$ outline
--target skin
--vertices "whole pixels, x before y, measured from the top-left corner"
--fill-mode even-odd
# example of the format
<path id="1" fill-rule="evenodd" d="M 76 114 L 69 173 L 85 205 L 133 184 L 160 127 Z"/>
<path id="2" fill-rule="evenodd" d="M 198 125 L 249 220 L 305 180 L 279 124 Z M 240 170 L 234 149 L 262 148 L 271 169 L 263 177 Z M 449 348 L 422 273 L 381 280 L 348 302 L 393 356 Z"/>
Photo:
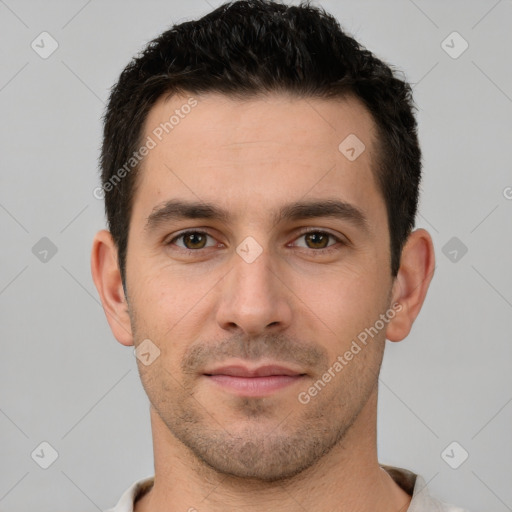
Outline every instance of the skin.
<path id="1" fill-rule="evenodd" d="M 138 346 L 147 338 L 160 350 L 160 356 L 147 366 L 138 361 L 140 376 L 149 398 L 155 461 L 155 484 L 136 504 L 136 511 L 270 511 L 405 511 L 411 500 L 378 465 L 376 441 L 377 382 L 386 339 L 398 342 L 407 336 L 422 306 L 435 267 L 431 236 L 423 229 L 414 230 L 404 248 L 397 278 L 390 274 L 390 242 L 385 204 L 374 178 L 376 128 L 370 114 L 356 98 L 330 100 L 273 95 L 238 101 L 216 94 L 196 96 L 199 104 L 145 157 L 134 199 L 127 252 L 125 297 L 118 266 L 116 247 L 108 231 L 100 231 L 95 237 L 92 254 L 92 274 L 114 335 L 121 344 Z M 253 367 L 273 362 L 298 369 L 305 376 L 288 386 L 265 397 L 243 397 L 219 387 L 202 373 L 211 367 L 239 362 Z M 335 199 L 349 203 L 365 215 L 367 230 L 348 219 L 321 216 L 276 222 L 273 213 L 295 201 Z M 395 304 L 400 304 L 393 317 L 306 405 L 298 400 L 350 346 L 359 333 L 372 325 Z M 227 210 L 228 219 L 168 219 L 147 230 L 147 219 L 168 200 L 207 202 Z M 145 127 L 145 136 L 187 102 L 189 96 L 176 96 L 159 102 L 151 109 Z M 349 161 L 337 148 L 349 134 L 356 134 L 367 148 L 355 161 Z M 250 235 L 262 250 L 250 264 L 235 250 Z M 175 237 L 192 228 L 210 235 L 206 238 L 184 239 Z M 316 237 L 305 236 L 304 229 L 317 231 Z"/>

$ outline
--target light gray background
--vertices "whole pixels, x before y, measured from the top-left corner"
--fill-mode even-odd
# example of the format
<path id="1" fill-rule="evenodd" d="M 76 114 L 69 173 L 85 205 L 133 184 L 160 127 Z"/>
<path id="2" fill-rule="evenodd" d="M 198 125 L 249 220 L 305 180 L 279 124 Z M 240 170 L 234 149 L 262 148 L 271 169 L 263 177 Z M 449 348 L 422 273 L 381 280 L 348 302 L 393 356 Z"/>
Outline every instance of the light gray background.
<path id="1" fill-rule="evenodd" d="M 46 1 L 0 0 L 0 44 L 1 172 L 0 205 L 1 250 L 0 283 L 1 344 L 0 373 L 0 510 L 4 512 L 39 511 L 96 511 L 112 506 L 132 481 L 153 474 L 148 402 L 140 384 L 132 349 L 120 346 L 111 335 L 90 275 L 89 256 L 93 234 L 104 225 L 102 202 L 92 196 L 98 183 L 97 162 L 101 137 L 101 117 L 109 89 L 131 57 L 148 41 L 174 23 L 201 16 L 222 2 L 214 0 L 170 1 L 72 0 Z M 419 224 L 433 234 L 438 266 L 427 300 L 408 340 L 388 345 L 381 378 L 379 434 L 380 460 L 421 472 L 439 498 L 479 511 L 512 511 L 512 389 L 510 320 L 512 311 L 512 199 L 511 147 L 512 117 L 512 4 L 511 0 L 451 1 L 319 1 L 349 32 L 376 54 L 403 70 L 414 86 L 424 158 L 424 176 Z M 43 30 L 49 32 L 60 46 L 48 59 L 42 59 L 30 46 Z M 450 468 L 440 455 L 453 440 L 469 452 L 469 458 L 457 469 Z M 455 30 L 470 44 L 468 50 L 454 60 L 440 45 Z M 45 471 L 30 456 L 44 440 L 58 452 L 58 459 Z M 42 237 L 48 237 L 59 251 L 42 263 L 31 250 Z M 442 249 L 455 236 L 469 251 L 453 263 Z M 453 37 L 446 42 L 456 53 L 464 42 Z M 450 455 L 454 461 L 464 453 L 457 447 Z"/>

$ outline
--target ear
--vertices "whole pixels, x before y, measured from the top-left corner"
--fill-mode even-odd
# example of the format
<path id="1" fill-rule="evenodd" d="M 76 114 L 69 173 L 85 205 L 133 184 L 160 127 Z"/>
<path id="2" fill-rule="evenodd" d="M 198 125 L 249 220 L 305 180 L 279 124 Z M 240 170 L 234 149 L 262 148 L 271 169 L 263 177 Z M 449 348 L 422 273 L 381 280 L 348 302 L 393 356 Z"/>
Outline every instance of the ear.
<path id="1" fill-rule="evenodd" d="M 403 248 L 401 257 L 400 268 L 393 284 L 391 305 L 399 303 L 401 308 L 389 323 L 386 332 L 386 338 L 392 341 L 401 341 L 408 335 L 416 318 L 420 311 L 426 296 L 435 269 L 435 258 L 432 240 L 428 232 L 423 229 L 417 229 L 410 234 Z"/>
<path id="2" fill-rule="evenodd" d="M 121 275 L 118 264 L 117 253 L 117 248 L 113 240 L 110 231 L 103 230 L 98 232 L 94 238 L 91 257 L 91 266 L 92 276 L 100 297 L 107 320 L 116 339 L 122 344 L 128 346 L 133 345 L 133 339 L 127 303 L 122 283 Z"/>

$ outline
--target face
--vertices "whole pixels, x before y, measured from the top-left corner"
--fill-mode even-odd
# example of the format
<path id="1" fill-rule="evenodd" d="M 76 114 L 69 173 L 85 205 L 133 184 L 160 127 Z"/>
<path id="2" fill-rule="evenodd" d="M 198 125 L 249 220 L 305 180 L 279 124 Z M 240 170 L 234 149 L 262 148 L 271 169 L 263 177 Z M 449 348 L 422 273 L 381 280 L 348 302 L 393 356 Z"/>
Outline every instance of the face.
<path id="1" fill-rule="evenodd" d="M 135 346 L 146 343 L 161 354 L 149 365 L 138 362 L 142 381 L 152 406 L 175 440 L 189 448 L 195 457 L 221 473 L 270 481 L 291 476 L 309 467 L 340 443 L 376 391 L 377 379 L 382 357 L 392 284 L 386 209 L 371 168 L 376 164 L 374 123 L 365 108 L 353 97 L 342 100 L 296 99 L 282 95 L 239 101 L 213 94 L 194 97 L 198 103 L 191 109 L 188 95 L 159 101 L 147 117 L 144 140 L 151 137 L 156 144 L 146 156 L 137 183 L 130 226 L 126 266 L 127 298 Z M 352 133 L 366 146 L 355 160 L 361 146 L 340 144 Z M 160 127 L 178 110 L 180 114 L 167 135 Z"/>

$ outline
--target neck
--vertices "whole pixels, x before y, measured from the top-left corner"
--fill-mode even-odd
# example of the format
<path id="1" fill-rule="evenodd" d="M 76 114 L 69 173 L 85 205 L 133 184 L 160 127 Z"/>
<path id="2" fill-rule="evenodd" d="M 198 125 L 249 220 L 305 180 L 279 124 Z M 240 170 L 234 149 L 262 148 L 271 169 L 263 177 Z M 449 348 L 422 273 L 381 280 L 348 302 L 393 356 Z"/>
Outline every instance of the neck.
<path id="1" fill-rule="evenodd" d="M 312 466 L 288 480 L 267 482 L 243 479 L 219 473 L 198 460 L 189 450 L 171 434 L 155 410 L 151 407 L 151 419 L 153 435 L 155 467 L 154 485 L 149 492 L 136 503 L 135 512 L 166 512 L 199 510 L 203 512 L 234 512 L 242 509 L 251 512 L 273 511 L 286 512 L 306 510 L 312 512 L 330 510 L 342 512 L 389 512 L 405 512 L 411 499 L 378 464 L 376 445 L 376 409 L 377 397 L 375 391 L 341 442 Z"/>

